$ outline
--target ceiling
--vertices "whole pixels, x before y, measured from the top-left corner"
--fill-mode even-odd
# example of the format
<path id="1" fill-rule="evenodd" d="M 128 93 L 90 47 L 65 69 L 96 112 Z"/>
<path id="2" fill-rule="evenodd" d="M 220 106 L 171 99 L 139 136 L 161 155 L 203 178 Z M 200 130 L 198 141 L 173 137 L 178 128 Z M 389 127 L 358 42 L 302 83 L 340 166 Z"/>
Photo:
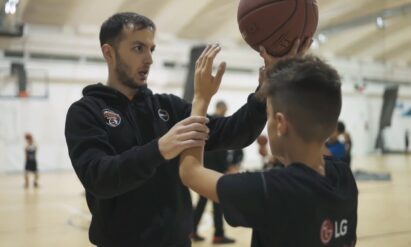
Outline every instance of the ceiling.
<path id="1" fill-rule="evenodd" d="M 41 25 L 65 28 L 72 27 L 97 35 L 100 24 L 109 16 L 116 12 L 125 11 L 132 11 L 140 13 L 153 19 L 158 28 L 159 38 L 167 40 L 185 40 L 189 39 L 209 41 L 214 40 L 236 45 L 244 44 L 237 26 L 237 7 L 240 0 L 86 0 L 20 0 L 18 16 L 23 22 L 32 25 Z M 411 65 L 411 10 L 411 0 L 318 0 L 320 14 L 320 18 L 316 42 L 313 48 L 320 53 L 343 58 L 365 59 L 374 61 L 396 63 Z M 379 28 L 376 23 L 378 16 L 383 20 L 384 28 Z"/>

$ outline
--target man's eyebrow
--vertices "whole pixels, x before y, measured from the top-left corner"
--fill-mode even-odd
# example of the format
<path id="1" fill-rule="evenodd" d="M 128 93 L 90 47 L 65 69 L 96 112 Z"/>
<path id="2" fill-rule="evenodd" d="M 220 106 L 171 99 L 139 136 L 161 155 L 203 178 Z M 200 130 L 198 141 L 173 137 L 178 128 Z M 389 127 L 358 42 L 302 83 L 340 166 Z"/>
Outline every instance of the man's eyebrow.
<path id="1" fill-rule="evenodd" d="M 133 41 L 132 44 L 135 44 L 147 46 L 145 43 L 137 40 L 135 41 Z"/>
<path id="2" fill-rule="evenodd" d="M 141 41 L 137 40 L 136 40 L 131 43 L 134 45 L 141 45 L 146 47 L 150 47 L 151 49 L 155 49 L 156 45 L 150 46 L 152 47 L 149 46 L 145 43 Z"/>

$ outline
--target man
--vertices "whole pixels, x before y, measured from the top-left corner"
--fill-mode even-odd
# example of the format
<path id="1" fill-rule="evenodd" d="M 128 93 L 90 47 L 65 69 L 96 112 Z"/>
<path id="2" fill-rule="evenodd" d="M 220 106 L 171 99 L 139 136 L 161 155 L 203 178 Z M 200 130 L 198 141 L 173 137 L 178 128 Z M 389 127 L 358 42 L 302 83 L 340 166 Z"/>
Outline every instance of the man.
<path id="1" fill-rule="evenodd" d="M 214 151 L 206 152 L 204 159 L 204 166 L 208 168 L 225 174 L 228 170 L 228 150 L 216 150 Z M 212 240 L 213 244 L 227 244 L 234 243 L 235 240 L 225 236 L 223 224 L 223 215 L 220 208 L 219 204 L 213 202 L 213 211 L 214 229 L 215 227 L 214 235 Z M 191 237 L 193 241 L 203 241 L 204 237 L 200 236 L 197 230 L 203 213 L 207 203 L 207 198 L 200 196 L 198 200 L 197 204 L 194 210 L 194 219 L 193 232 Z M 223 117 L 226 115 L 227 107 L 224 101 L 217 102 L 215 111 L 212 117 Z"/>
<path id="2" fill-rule="evenodd" d="M 73 104 L 67 113 L 65 134 L 72 165 L 85 189 L 87 202 L 92 215 L 89 236 L 91 242 L 101 247 L 112 246 L 174 246 L 183 247 L 191 245 L 189 235 L 192 229 L 192 206 L 189 191 L 181 182 L 178 175 L 178 156 L 184 150 L 191 147 L 201 147 L 207 139 L 206 150 L 240 148 L 252 143 L 262 130 L 266 121 L 265 105 L 252 94 L 248 98 L 247 103 L 232 116 L 227 118 L 210 118 L 207 129 L 205 123 L 209 121 L 204 117 L 189 117 L 192 105 L 173 95 L 163 94 L 154 94 L 147 88 L 147 79 L 153 60 L 153 53 L 155 49 L 155 24 L 149 19 L 135 13 L 120 13 L 112 16 L 102 24 L 100 32 L 100 46 L 108 67 L 107 87 L 101 84 L 88 86 L 83 91 L 83 98 Z M 218 69 L 217 76 L 221 78 L 225 70 L 225 63 L 221 63 Z M 219 49 L 218 45 L 212 46 Z"/>
<path id="3" fill-rule="evenodd" d="M 273 154 L 281 157 L 284 161 L 285 168 L 259 172 L 227 175 L 202 167 L 203 148 L 197 147 L 183 151 L 180 163 L 180 175 L 183 183 L 198 193 L 220 204 L 229 225 L 253 228 L 251 247 L 287 246 L 291 247 L 310 246 L 353 247 L 356 243 L 358 192 L 354 178 L 349 167 L 336 160 L 324 158 L 322 154 L 325 141 L 336 128 L 341 108 L 341 85 L 338 73 L 331 67 L 315 57 L 288 59 L 280 62 L 271 70 L 262 94 L 266 97 L 268 121 L 267 126 L 270 146 Z M 191 116 L 204 116 L 211 98 L 217 90 L 221 80 L 197 79 L 195 85 L 198 89 L 193 101 Z M 196 71 L 211 71 L 212 67 L 208 62 L 199 62 Z M 297 54 L 295 47 L 293 54 Z M 262 50 L 264 56 L 268 55 Z M 205 57 L 199 57 L 200 61 Z"/>

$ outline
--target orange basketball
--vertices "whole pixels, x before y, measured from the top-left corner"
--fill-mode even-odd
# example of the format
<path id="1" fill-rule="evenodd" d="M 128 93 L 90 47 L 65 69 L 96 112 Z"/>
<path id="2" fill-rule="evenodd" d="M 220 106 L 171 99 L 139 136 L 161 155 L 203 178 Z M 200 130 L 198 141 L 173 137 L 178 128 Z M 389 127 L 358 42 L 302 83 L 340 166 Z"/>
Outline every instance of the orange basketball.
<path id="1" fill-rule="evenodd" d="M 318 24 L 318 8 L 316 0 L 241 0 L 239 4 L 237 18 L 240 31 L 245 41 L 254 49 L 258 51 L 261 44 L 272 56 L 281 56 L 286 54 L 291 49 L 293 44 L 296 39 L 300 38 L 301 42 L 308 38 L 313 37 Z"/>

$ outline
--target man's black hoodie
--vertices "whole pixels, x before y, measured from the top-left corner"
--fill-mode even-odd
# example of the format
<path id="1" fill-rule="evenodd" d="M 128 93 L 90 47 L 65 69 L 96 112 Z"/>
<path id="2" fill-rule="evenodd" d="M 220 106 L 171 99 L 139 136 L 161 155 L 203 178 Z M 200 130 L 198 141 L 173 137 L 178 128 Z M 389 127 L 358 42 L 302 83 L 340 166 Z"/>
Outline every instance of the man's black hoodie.
<path id="1" fill-rule="evenodd" d="M 99 84 L 86 87 L 83 91 L 83 98 L 72 104 L 67 114 L 65 133 L 70 157 L 75 171 L 86 191 L 86 199 L 92 215 L 89 237 L 92 243 L 102 247 L 109 246 L 142 246 L 146 247 L 157 246 L 191 246 L 189 237 L 192 223 L 192 206 L 189 191 L 180 181 L 178 170 L 178 158 L 166 161 L 159 152 L 158 139 L 163 135 L 176 123 L 190 116 L 191 104 L 171 94 L 154 94 L 146 87 L 140 88 L 132 100 L 110 87 Z M 206 150 L 243 148 L 253 142 L 263 129 L 266 121 L 265 104 L 258 101 L 252 93 L 246 104 L 230 117 L 210 118 L 210 137 L 206 145 Z"/>

